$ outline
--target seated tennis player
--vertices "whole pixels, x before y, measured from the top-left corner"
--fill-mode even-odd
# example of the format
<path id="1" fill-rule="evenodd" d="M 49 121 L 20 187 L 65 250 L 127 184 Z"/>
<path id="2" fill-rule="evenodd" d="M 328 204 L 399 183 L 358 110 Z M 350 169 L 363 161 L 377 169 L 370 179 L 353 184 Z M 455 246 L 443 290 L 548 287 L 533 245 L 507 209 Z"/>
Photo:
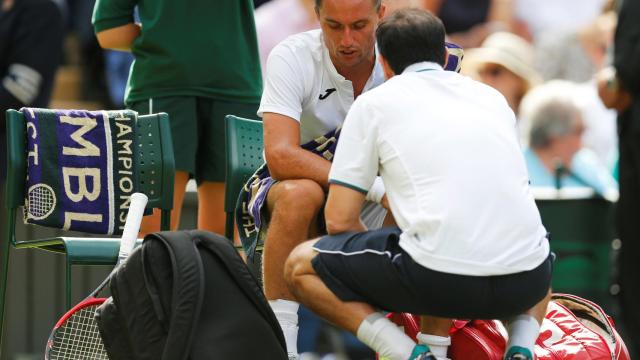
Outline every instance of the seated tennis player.
<path id="1" fill-rule="evenodd" d="M 376 35 L 387 82 L 359 96 L 347 115 L 329 177 L 330 188 L 325 213 L 328 235 L 299 245 L 289 257 L 285 266 L 285 279 L 296 298 L 329 321 L 351 332 L 387 360 L 446 359 L 449 342 L 450 318 L 506 319 L 510 338 L 504 359 L 533 360 L 534 343 L 548 304 L 552 265 L 548 240 L 528 184 L 527 172 L 516 134 L 516 120 L 504 97 L 490 87 L 453 72 L 443 71 L 445 30 L 439 19 L 420 9 L 407 9 L 396 12 L 381 22 Z M 359 215 L 366 194 L 378 174 L 383 178 L 390 207 L 399 227 L 368 231 L 360 220 Z M 381 310 L 419 314 L 423 316 L 418 345 L 382 315 Z"/>

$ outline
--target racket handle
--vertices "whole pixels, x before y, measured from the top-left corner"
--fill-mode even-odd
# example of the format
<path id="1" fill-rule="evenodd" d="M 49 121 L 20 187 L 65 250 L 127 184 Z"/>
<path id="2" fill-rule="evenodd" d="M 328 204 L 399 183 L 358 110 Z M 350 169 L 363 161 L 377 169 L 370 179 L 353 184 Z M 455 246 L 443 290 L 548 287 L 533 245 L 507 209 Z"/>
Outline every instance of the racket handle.
<path id="1" fill-rule="evenodd" d="M 142 219 L 148 198 L 144 193 L 135 193 L 131 195 L 129 208 L 122 236 L 118 259 L 118 263 L 124 260 L 131 252 L 136 242 Z"/>

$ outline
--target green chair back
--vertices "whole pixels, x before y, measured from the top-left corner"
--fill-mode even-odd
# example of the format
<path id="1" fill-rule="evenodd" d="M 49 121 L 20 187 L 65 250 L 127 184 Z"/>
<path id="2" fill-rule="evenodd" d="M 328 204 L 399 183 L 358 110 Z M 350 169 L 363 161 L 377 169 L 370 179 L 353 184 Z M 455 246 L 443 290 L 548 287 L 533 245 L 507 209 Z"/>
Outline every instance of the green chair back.
<path id="1" fill-rule="evenodd" d="M 0 346 L 2 337 L 2 328 L 9 264 L 9 257 L 11 245 L 17 248 L 37 248 L 66 254 L 66 304 L 68 309 L 70 304 L 71 290 L 71 267 L 78 264 L 89 265 L 108 265 L 116 262 L 120 242 L 120 238 L 80 237 L 56 237 L 40 239 L 17 239 L 16 234 L 16 219 L 20 214 L 20 208 L 24 205 L 27 156 L 26 145 L 27 123 L 21 112 L 9 109 L 6 114 L 7 136 L 7 173 L 5 206 L 7 210 L 5 244 L 2 249 L 2 280 L 0 291 Z M 149 199 L 147 209 L 159 208 L 162 214 L 162 230 L 169 230 L 170 222 L 170 214 L 173 204 L 173 185 L 175 169 L 171 132 L 168 115 L 163 113 L 139 116 L 134 128 L 137 143 L 133 150 L 133 158 L 137 165 L 134 177 L 137 181 L 135 190 L 146 194 Z"/>
<path id="2" fill-rule="evenodd" d="M 612 243 L 615 238 L 613 213 L 614 203 L 601 198 L 586 198 L 584 199 L 543 199 L 536 200 L 544 226 L 550 234 L 550 241 L 551 249 L 557 256 L 554 268 L 552 283 L 554 291 L 571 293 L 589 298 L 600 303 L 605 309 L 610 301 L 609 289 L 611 284 L 613 264 L 612 259 Z"/>
<path id="3" fill-rule="evenodd" d="M 137 164 L 137 172 L 138 190 L 149 197 L 147 208 L 156 208 L 162 210 L 161 225 L 161 230 L 170 230 L 170 213 L 173 207 L 173 196 L 175 169 L 174 155 L 169 117 L 166 113 L 139 116 L 136 125 L 136 131 L 138 151 L 134 151 L 134 158 Z"/>
<path id="4" fill-rule="evenodd" d="M 254 172 L 264 163 L 263 152 L 263 126 L 261 121 L 247 119 L 231 115 L 227 115 L 225 121 L 226 153 L 225 205 L 224 205 L 226 216 L 225 236 L 232 240 L 234 236 L 234 212 L 237 200 L 242 187 Z"/>

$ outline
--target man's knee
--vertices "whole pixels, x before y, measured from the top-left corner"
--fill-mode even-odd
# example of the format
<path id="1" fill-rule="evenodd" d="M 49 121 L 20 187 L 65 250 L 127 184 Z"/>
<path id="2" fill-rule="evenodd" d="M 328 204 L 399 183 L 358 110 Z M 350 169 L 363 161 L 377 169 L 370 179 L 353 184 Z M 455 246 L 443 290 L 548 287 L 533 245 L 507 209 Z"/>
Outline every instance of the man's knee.
<path id="1" fill-rule="evenodd" d="M 314 240 L 303 243 L 297 246 L 289 255 L 285 263 L 284 277 L 287 284 L 290 288 L 294 288 L 300 276 L 315 273 L 310 262 L 317 254 L 313 248 Z"/>
<path id="2" fill-rule="evenodd" d="M 279 183 L 277 191 L 273 192 L 274 198 L 270 199 L 276 206 L 288 212 L 294 211 L 298 216 L 307 213 L 316 213 L 323 207 L 325 200 L 325 195 L 322 187 L 313 180 L 303 179 L 297 180 L 286 180 Z"/>

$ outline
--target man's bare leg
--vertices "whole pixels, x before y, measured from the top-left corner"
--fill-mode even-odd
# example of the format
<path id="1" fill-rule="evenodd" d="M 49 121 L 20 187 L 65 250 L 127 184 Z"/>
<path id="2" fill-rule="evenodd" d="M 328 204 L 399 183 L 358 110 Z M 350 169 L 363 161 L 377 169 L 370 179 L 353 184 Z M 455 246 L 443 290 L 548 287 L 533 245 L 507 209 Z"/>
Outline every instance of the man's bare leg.
<path id="1" fill-rule="evenodd" d="M 452 323 L 452 319 L 426 315 L 422 315 L 421 318 L 421 329 L 417 336 L 418 343 L 427 345 L 438 360 L 447 358 L 448 347 L 451 345 L 451 339 L 449 335 L 449 331 Z"/>
<path id="2" fill-rule="evenodd" d="M 267 205 L 270 217 L 263 254 L 263 279 L 265 294 L 283 330 L 288 350 L 293 357 L 297 356 L 298 309 L 299 305 L 289 290 L 284 280 L 284 264 L 291 251 L 299 244 L 308 239 L 311 227 L 315 230 L 318 213 L 324 204 L 325 198 L 324 192 L 320 185 L 311 180 L 302 179 L 298 180 L 287 180 L 276 183 L 269 191 L 267 198 Z"/>
<path id="3" fill-rule="evenodd" d="M 182 206 L 186 189 L 186 185 L 189 179 L 189 173 L 182 171 L 176 171 L 174 181 L 173 204 L 173 209 L 171 212 L 171 230 L 176 230 L 179 226 L 179 224 Z M 161 211 L 158 209 L 154 209 L 153 214 L 148 216 L 143 217 L 142 223 L 140 229 L 140 237 L 144 237 L 148 233 L 156 232 L 161 230 Z"/>
<path id="4" fill-rule="evenodd" d="M 539 302 L 525 313 L 532 316 L 536 319 L 539 324 L 541 324 L 545 317 L 547 312 L 547 309 L 552 293 L 550 288 L 547 295 Z"/>
<path id="5" fill-rule="evenodd" d="M 379 313 L 371 305 L 361 302 L 344 302 L 337 298 L 318 276 L 312 266 L 311 261 L 317 254 L 312 247 L 317 240 L 310 240 L 295 248 L 285 264 L 285 278 L 292 292 L 298 300 L 322 317 L 336 325 L 354 334 L 361 340 L 384 357 L 393 360 L 405 360 L 410 358 L 416 344 L 394 324 Z"/>
<path id="6" fill-rule="evenodd" d="M 318 213 L 324 204 L 325 197 L 324 192 L 318 184 L 311 180 L 286 180 L 275 184 L 268 193 L 267 204 L 270 215 L 270 221 L 265 241 L 263 257 L 264 285 L 266 298 L 270 300 L 280 299 L 295 300 L 284 280 L 284 264 L 291 251 L 298 245 L 308 239 L 309 229 L 315 225 Z"/>
<path id="7" fill-rule="evenodd" d="M 209 231 L 220 234 L 225 234 L 225 225 L 226 215 L 224 211 L 225 192 L 225 187 L 223 182 L 203 182 L 198 185 L 198 214 L 197 225 L 198 229 Z"/>

